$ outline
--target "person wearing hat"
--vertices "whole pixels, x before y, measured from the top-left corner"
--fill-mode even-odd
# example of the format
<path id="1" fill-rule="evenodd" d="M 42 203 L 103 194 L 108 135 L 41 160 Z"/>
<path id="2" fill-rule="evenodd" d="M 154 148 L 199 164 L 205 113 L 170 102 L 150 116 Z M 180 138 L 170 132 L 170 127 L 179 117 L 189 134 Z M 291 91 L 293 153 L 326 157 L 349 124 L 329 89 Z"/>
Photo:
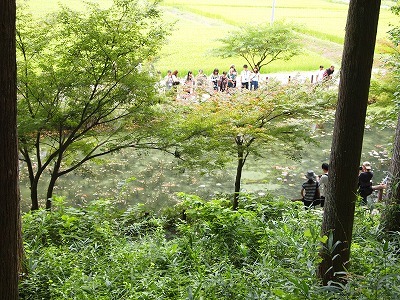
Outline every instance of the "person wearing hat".
<path id="1" fill-rule="evenodd" d="M 361 204 L 363 205 L 367 205 L 367 197 L 372 194 L 373 190 L 372 186 L 372 182 L 373 174 L 371 170 L 371 166 L 370 162 L 366 161 L 365 161 L 360 168 L 360 172 L 358 178 L 358 192 L 361 197 L 362 197 L 362 201 Z"/>
<path id="2" fill-rule="evenodd" d="M 306 209 L 317 205 L 320 204 L 320 194 L 319 185 L 317 181 L 316 182 L 316 177 L 315 173 L 311 170 L 305 174 L 305 176 L 308 180 L 302 184 L 301 194 L 305 208 Z"/>

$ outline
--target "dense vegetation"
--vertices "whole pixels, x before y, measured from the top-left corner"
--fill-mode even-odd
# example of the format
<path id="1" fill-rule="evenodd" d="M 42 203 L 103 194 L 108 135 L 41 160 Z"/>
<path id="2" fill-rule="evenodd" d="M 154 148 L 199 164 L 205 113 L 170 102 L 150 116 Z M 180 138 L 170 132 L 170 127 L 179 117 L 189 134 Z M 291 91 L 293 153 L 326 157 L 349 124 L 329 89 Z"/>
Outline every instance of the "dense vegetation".
<path id="1" fill-rule="evenodd" d="M 384 232 L 381 222 L 382 204 L 371 207 L 357 207 L 352 240 L 350 269 L 340 273 L 343 282 L 331 282 L 323 287 L 317 279 L 316 269 L 321 260 L 321 251 L 333 261 L 345 251 L 332 255 L 348 241 L 335 242 L 333 234 L 321 237 L 322 210 L 317 209 L 305 211 L 300 202 L 294 202 L 269 195 L 264 197 L 241 194 L 240 185 L 234 194 L 240 199 L 232 211 L 230 197 L 204 201 L 195 195 L 179 194 L 181 202 L 161 212 L 152 212 L 140 205 L 119 210 L 112 200 L 99 200 L 81 208 L 65 206 L 64 200 L 49 194 L 47 199 L 53 199 L 53 210 L 40 210 L 23 215 L 24 269 L 20 283 L 20 299 L 275 299 L 397 299 L 400 295 L 399 233 Z M 308 118 L 306 114 L 299 114 L 300 120 L 292 120 L 288 117 L 275 128 L 271 120 L 276 120 L 278 116 L 292 116 L 302 110 L 295 110 L 297 103 L 301 109 L 308 108 L 311 117 L 317 117 L 313 110 L 325 97 L 315 97 L 316 102 L 303 101 L 319 91 L 317 87 L 299 97 L 300 88 L 293 84 L 282 91 L 282 105 L 276 90 L 266 89 L 267 94 L 230 96 L 228 102 L 217 96 L 206 102 L 186 107 L 173 100 L 170 109 L 162 100 L 151 102 L 168 120 L 181 126 L 164 127 L 154 131 L 167 137 L 163 147 L 181 159 L 185 154 L 185 144 L 194 154 L 209 151 L 208 155 L 214 159 L 220 158 L 210 152 L 225 138 L 230 143 L 225 152 L 234 150 L 235 157 L 239 162 L 247 157 L 244 147 L 245 138 L 252 142 L 266 140 L 271 151 L 283 133 L 290 133 L 289 138 L 280 143 L 291 150 L 301 150 L 299 143 L 290 144 L 303 134 L 298 130 Z M 75 96 L 83 94 L 81 88 L 75 88 L 75 70 L 66 72 L 71 78 L 72 89 L 62 88 L 59 99 L 63 110 L 68 103 L 74 109 L 79 108 Z M 134 85 L 122 85 L 121 90 L 124 109 L 139 94 Z M 99 74 L 105 74 L 106 67 L 111 67 L 111 79 L 117 78 L 121 69 L 108 54 Z M 140 68 L 142 59 L 135 58 L 123 78 L 144 73 Z M 385 85 L 377 83 L 371 102 L 383 103 Z M 63 143 L 57 151 L 59 156 L 51 174 L 58 172 L 65 156 L 61 153 L 65 148 Z M 97 120 L 91 112 L 88 118 L 79 117 L 90 122 L 81 124 L 84 132 Z M 39 167 L 42 158 L 39 145 L 40 131 L 34 142 Z M 75 132 L 68 126 L 56 126 L 58 131 Z M 66 19 L 67 32 L 75 24 Z M 46 133 L 57 130 L 41 125 L 40 130 L 46 129 Z M 376 105 L 376 113 L 381 114 L 383 105 Z M 98 131 L 89 137 L 95 141 L 99 136 Z M 89 154 L 94 153 L 104 143 L 99 143 Z M 111 105 L 111 117 L 118 106 Z M 60 135 L 57 141 L 71 140 Z M 98 88 L 86 92 L 94 96 Z M 115 119 L 107 119 L 105 123 L 114 124 Z M 108 37 L 109 31 L 102 29 L 101 33 Z M 134 125 L 128 128 L 137 130 L 139 122 Z M 149 90 L 153 90 L 153 82 L 148 82 Z M 104 87 L 95 76 L 100 90 Z M 95 40 L 89 30 L 88 40 Z M 115 56 L 119 58 L 125 56 L 123 51 Z M 290 86 L 299 91 L 290 93 Z M 146 126 L 149 120 L 140 118 Z M 70 13 L 65 9 L 63 19 Z M 59 116 L 67 116 L 61 109 Z M 142 116 L 150 116 L 145 109 Z M 197 135 L 205 144 L 198 143 Z M 69 99 L 66 91 L 72 91 Z M 250 151 L 257 154 L 259 148 Z M 87 83 L 86 87 L 98 86 Z M 393 86 L 387 88 L 389 95 Z M 221 122 L 211 123 L 215 118 Z M 138 147 L 134 142 L 128 146 Z M 88 22 L 97 26 L 99 22 Z M 84 65 L 76 63 L 78 69 Z M 323 95 L 331 99 L 326 91 Z M 234 141 L 237 148 L 231 148 Z M 53 53 L 53 49 L 43 53 Z M 36 122 L 26 122 L 27 126 Z M 42 95 L 37 98 L 43 102 Z M 304 141 L 310 141 L 306 135 Z"/>
<path id="2" fill-rule="evenodd" d="M 21 299 L 233 299 L 398 299 L 400 295 L 400 266 L 398 252 L 400 238 L 398 234 L 386 235 L 380 229 L 380 214 L 378 210 L 372 212 L 364 207 L 357 207 L 352 248 L 352 267 L 347 274 L 348 284 L 344 286 L 333 283 L 326 287 L 320 286 L 315 275 L 321 241 L 328 239 L 328 252 L 334 248 L 327 237 L 320 238 L 321 210 L 304 211 L 300 202 L 295 203 L 269 196 L 258 198 L 249 195 L 241 197 L 239 211 L 231 211 L 230 202 L 222 198 L 206 202 L 194 196 L 181 194 L 182 202 L 158 215 L 137 206 L 121 211 L 115 208 L 111 201 L 100 200 L 84 208 L 67 208 L 59 198 L 53 212 L 42 210 L 23 215 L 24 238 L 27 274 L 23 277 L 20 285 Z"/>

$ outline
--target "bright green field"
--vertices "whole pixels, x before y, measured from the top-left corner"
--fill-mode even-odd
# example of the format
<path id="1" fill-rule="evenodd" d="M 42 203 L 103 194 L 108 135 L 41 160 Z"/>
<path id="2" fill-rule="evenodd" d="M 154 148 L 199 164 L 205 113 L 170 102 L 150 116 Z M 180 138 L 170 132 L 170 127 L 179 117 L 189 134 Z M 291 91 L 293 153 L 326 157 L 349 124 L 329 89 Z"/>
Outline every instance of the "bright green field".
<path id="1" fill-rule="evenodd" d="M 184 71 L 202 68 L 210 72 L 215 67 L 225 71 L 232 63 L 240 67 L 245 61 L 240 58 L 234 58 L 223 60 L 210 54 L 211 50 L 219 44 L 215 40 L 238 25 L 267 23 L 271 22 L 272 0 L 254 0 L 245 4 L 241 1 L 222 0 L 218 1 L 208 0 L 197 1 L 183 0 L 166 0 L 162 4 L 166 6 L 165 14 L 169 20 L 177 20 L 176 25 L 168 46 L 163 49 L 163 54 L 156 66 L 164 72 L 168 69 L 176 69 Z M 344 38 L 348 4 L 337 1 L 319 0 L 276 0 L 274 20 L 281 20 L 295 24 L 299 31 L 318 39 L 313 46 L 288 62 L 278 61 L 267 66 L 263 71 L 267 73 L 298 70 L 315 70 L 320 64 L 327 65 L 333 64 L 340 65 L 341 53 L 341 48 Z M 398 22 L 396 18 L 387 7 L 392 1 L 383 1 L 380 16 L 378 31 L 377 51 L 381 51 L 390 23 Z M 331 47 L 325 42 L 334 42 L 336 47 Z M 321 42 L 321 51 L 314 50 Z"/>
<path id="2" fill-rule="evenodd" d="M 231 64 L 235 64 L 239 68 L 246 62 L 240 58 L 222 59 L 211 54 L 211 50 L 219 45 L 217 39 L 223 36 L 237 26 L 249 24 L 271 23 L 272 0 L 253 0 L 249 2 L 233 0 L 203 0 L 199 1 L 187 0 L 164 0 L 162 3 L 165 20 L 171 23 L 171 35 L 162 50 L 159 59 L 155 65 L 164 75 L 168 69 L 177 69 L 182 77 L 189 69 L 196 73 L 201 67 L 208 74 L 215 68 L 219 68 L 221 72 L 228 69 Z M 320 64 L 340 66 L 341 50 L 344 38 L 348 6 L 344 1 L 336 0 L 276 0 L 274 20 L 293 23 L 304 36 L 305 49 L 302 54 L 287 62 L 281 61 L 274 62 L 263 69 L 263 73 L 316 70 Z M 394 1 L 382 1 L 377 40 L 377 54 L 385 50 L 386 33 L 390 28 L 389 23 L 398 24 L 398 18 L 391 13 L 388 8 Z M 19 2 L 27 2 L 35 15 L 42 15 L 57 8 L 57 1 L 32 0 L 19 0 Z M 78 10 L 82 9 L 84 1 L 80 0 L 61 0 L 60 2 Z M 98 0 L 94 2 L 109 6 L 112 0 Z M 378 55 L 375 61 L 379 61 Z"/>

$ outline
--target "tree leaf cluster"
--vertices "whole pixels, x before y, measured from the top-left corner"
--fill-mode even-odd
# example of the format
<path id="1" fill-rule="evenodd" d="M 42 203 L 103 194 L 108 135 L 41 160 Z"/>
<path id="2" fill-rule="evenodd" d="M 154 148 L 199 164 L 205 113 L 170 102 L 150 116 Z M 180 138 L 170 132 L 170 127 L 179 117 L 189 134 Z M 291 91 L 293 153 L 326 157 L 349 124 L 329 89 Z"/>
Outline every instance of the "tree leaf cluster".
<path id="1" fill-rule="evenodd" d="M 85 11 L 78 12 L 61 5 L 60 10 L 41 19 L 34 19 L 22 7 L 19 11 L 17 27 L 18 81 L 19 99 L 18 103 L 20 151 L 24 161 L 28 165 L 31 188 L 36 193 L 37 184 L 44 170 L 50 168 L 53 183 L 49 185 L 47 199 L 52 193 L 53 185 L 59 176 L 74 170 L 88 160 L 128 147 L 153 147 L 154 139 L 142 142 L 156 131 L 152 128 L 158 124 L 157 115 L 161 112 L 154 108 L 160 103 L 156 87 L 156 80 L 151 65 L 167 34 L 157 2 L 117 0 L 106 9 L 89 2 Z M 31 195 L 32 201 L 37 202 L 37 196 Z"/>
<path id="2" fill-rule="evenodd" d="M 322 123 L 333 116 L 331 112 L 335 105 L 335 91 L 327 92 L 326 87 L 293 83 L 292 85 L 272 85 L 264 89 L 252 92 L 243 91 L 231 95 L 227 94 L 214 94 L 209 100 L 197 104 L 185 105 L 176 104 L 165 112 L 171 111 L 175 117 L 171 118 L 170 129 L 171 137 L 178 153 L 183 163 L 193 166 L 222 166 L 237 159 L 239 152 L 243 151 L 246 157 L 251 154 L 256 158 L 267 159 L 268 155 L 279 155 L 299 159 L 304 146 L 315 141 L 312 134 L 315 124 Z"/>
<path id="3" fill-rule="evenodd" d="M 270 25 L 266 24 L 244 26 L 234 31 L 230 32 L 225 36 L 219 40 L 222 44 L 221 48 L 216 49 L 216 53 L 222 57 L 228 57 L 239 56 L 245 59 L 251 68 L 258 68 L 258 70 L 276 60 L 288 60 L 299 53 L 300 49 L 299 41 L 297 36 L 291 25 L 289 25 L 279 22 Z"/>

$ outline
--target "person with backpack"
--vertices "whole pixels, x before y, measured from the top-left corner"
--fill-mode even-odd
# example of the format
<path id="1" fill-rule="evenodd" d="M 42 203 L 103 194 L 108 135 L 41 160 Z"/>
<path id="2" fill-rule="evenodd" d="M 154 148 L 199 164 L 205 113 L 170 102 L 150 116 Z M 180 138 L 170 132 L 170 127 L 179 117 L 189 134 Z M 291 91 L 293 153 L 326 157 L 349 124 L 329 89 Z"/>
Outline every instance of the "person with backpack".
<path id="1" fill-rule="evenodd" d="M 304 206 L 306 210 L 319 204 L 320 204 L 320 195 L 319 184 L 316 180 L 316 176 L 314 172 L 311 170 L 305 174 L 305 176 L 308 180 L 302 184 L 301 194 Z"/>
<path id="2" fill-rule="evenodd" d="M 323 174 L 319 176 L 320 194 L 320 201 L 321 207 L 324 207 L 326 192 L 328 181 L 328 176 L 329 166 L 327 163 L 323 163 L 321 167 L 322 169 Z"/>

